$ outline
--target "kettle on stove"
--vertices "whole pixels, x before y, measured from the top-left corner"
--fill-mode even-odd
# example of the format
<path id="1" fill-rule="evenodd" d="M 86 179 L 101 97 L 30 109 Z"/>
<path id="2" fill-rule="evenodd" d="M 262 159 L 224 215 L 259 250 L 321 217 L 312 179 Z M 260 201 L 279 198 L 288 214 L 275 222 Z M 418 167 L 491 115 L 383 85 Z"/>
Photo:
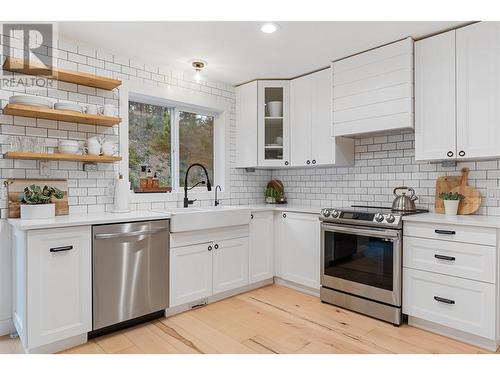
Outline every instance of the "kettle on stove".
<path id="1" fill-rule="evenodd" d="M 416 207 L 415 202 L 418 198 L 415 194 L 415 190 L 411 187 L 402 186 L 396 187 L 393 191 L 394 196 L 396 197 L 393 202 L 392 206 L 392 210 L 403 211 L 416 211 Z M 404 191 L 398 194 L 397 191 Z"/>

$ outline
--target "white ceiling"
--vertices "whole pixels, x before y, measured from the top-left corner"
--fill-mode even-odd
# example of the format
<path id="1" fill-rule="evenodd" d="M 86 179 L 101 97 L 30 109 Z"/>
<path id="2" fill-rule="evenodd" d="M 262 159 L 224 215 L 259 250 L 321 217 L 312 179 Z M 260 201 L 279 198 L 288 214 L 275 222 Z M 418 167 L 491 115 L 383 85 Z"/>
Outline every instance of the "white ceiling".
<path id="1" fill-rule="evenodd" d="M 64 37 L 91 45 L 116 54 L 151 63 L 165 65 L 175 70 L 192 71 L 188 61 L 194 58 L 201 58 L 209 63 L 203 73 L 207 79 L 234 84 L 238 84 L 258 78 L 290 78 L 328 66 L 331 61 L 409 36 L 417 39 L 464 23 L 462 22 L 444 21 L 402 22 L 278 22 L 279 30 L 273 34 L 265 34 L 260 31 L 261 22 L 59 22 L 59 32 Z"/>

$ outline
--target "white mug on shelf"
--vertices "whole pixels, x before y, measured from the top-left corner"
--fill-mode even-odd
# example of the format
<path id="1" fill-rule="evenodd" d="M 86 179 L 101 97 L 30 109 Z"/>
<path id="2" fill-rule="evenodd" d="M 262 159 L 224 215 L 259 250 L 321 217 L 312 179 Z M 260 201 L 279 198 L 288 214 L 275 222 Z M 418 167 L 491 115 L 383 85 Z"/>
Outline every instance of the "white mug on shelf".
<path id="1" fill-rule="evenodd" d="M 86 144 L 87 145 L 84 149 L 87 154 L 92 155 L 100 155 L 101 153 L 101 142 L 99 138 L 95 137 L 90 137 L 92 138 L 87 139 Z"/>
<path id="2" fill-rule="evenodd" d="M 87 104 L 85 108 L 85 113 L 90 114 L 96 115 L 98 112 L 98 106 L 94 104 Z"/>
<path id="3" fill-rule="evenodd" d="M 102 144 L 102 154 L 105 156 L 113 156 L 115 153 L 115 146 L 114 142 L 110 141 L 104 141 Z"/>
<path id="4" fill-rule="evenodd" d="M 110 104 L 105 104 L 104 106 L 100 108 L 99 112 L 101 115 L 108 116 L 116 116 L 116 108 L 114 105 Z"/>

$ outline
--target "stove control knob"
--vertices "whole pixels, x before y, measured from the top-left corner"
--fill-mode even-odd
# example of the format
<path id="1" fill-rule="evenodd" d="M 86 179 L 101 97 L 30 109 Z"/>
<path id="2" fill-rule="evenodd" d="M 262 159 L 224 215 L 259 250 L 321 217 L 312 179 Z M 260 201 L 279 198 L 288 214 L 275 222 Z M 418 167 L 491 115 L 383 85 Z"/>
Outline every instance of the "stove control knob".
<path id="1" fill-rule="evenodd" d="M 392 214 L 388 214 L 390 215 L 387 215 L 386 221 L 389 223 L 394 223 L 396 219 L 394 215 Z"/>
<path id="2" fill-rule="evenodd" d="M 323 209 L 322 211 L 322 215 L 325 217 L 329 217 L 331 213 L 329 209 Z"/>
<path id="3" fill-rule="evenodd" d="M 340 213 L 341 212 L 337 210 L 333 210 L 332 215 L 332 217 L 337 218 L 339 217 Z"/>
<path id="4" fill-rule="evenodd" d="M 374 218 L 375 218 L 375 221 L 380 223 L 381 222 L 384 220 L 384 216 L 380 213 L 377 213 Z"/>

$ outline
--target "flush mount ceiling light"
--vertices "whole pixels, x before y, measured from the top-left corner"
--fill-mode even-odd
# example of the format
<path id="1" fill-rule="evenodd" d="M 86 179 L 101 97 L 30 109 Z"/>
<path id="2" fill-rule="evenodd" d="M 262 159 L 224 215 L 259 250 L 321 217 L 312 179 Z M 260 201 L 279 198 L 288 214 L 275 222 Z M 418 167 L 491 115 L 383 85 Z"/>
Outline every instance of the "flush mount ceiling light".
<path id="1" fill-rule="evenodd" d="M 273 33 L 277 31 L 278 30 L 278 26 L 276 24 L 272 23 L 266 23 L 261 26 L 261 31 L 267 34 Z"/>
<path id="2" fill-rule="evenodd" d="M 199 83 L 201 80 L 201 72 L 203 68 L 207 66 L 207 63 L 204 61 L 199 59 L 195 59 L 190 61 L 191 65 L 195 70 L 195 75 L 194 77 L 196 82 Z"/>

